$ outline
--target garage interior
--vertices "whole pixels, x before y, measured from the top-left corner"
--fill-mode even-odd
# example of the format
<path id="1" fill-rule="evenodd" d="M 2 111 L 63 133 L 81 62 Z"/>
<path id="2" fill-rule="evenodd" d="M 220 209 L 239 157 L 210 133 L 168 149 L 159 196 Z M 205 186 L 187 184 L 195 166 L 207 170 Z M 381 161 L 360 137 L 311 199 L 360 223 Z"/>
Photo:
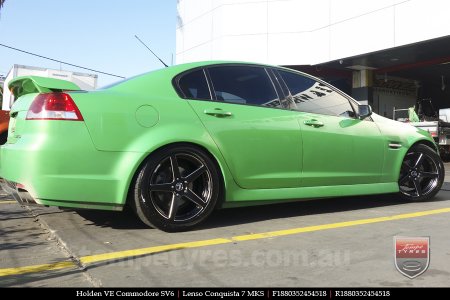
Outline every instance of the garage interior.
<path id="1" fill-rule="evenodd" d="M 393 109 L 406 109 L 415 105 L 418 99 L 431 99 L 434 109 L 450 108 L 450 36 L 440 38 L 407 45 L 361 55 L 350 57 L 312 66 L 287 66 L 319 77 L 336 86 L 362 103 L 369 103 L 375 112 L 385 117 L 393 118 Z M 395 115 L 396 119 L 407 117 L 406 111 L 397 111 Z"/>

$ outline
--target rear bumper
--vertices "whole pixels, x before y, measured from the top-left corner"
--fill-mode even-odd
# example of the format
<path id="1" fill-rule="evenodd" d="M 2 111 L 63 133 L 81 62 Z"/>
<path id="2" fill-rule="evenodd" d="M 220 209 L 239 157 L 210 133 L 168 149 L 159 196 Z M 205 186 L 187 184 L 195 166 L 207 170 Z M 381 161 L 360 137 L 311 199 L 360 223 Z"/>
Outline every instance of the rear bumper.
<path id="1" fill-rule="evenodd" d="M 129 187 L 135 168 L 143 157 L 143 153 L 131 152 L 118 152 L 98 151 L 93 145 L 85 125 L 81 122 L 55 122 L 35 121 L 27 124 L 27 131 L 23 130 L 17 140 L 11 140 L 0 148 L 0 177 L 5 179 L 1 186 L 19 202 L 25 204 L 38 204 L 48 206 L 110 210 L 121 210 L 125 203 Z"/>
<path id="2" fill-rule="evenodd" d="M 19 204 L 24 205 L 39 205 L 36 201 L 26 190 L 19 188 L 18 187 L 16 183 L 5 180 L 0 178 L 0 186 L 8 195 L 12 196 L 14 200 L 16 200 Z"/>
<path id="3" fill-rule="evenodd" d="M 0 177 L 0 187 L 10 196 L 21 205 L 32 206 L 49 206 L 68 207 L 84 209 L 96 209 L 103 210 L 120 211 L 123 209 L 123 205 L 119 205 L 104 203 L 81 202 L 77 201 L 53 200 L 38 200 L 32 197 L 30 193 L 26 190 L 22 188 L 19 188 L 20 185 L 14 182 L 8 181 Z"/>

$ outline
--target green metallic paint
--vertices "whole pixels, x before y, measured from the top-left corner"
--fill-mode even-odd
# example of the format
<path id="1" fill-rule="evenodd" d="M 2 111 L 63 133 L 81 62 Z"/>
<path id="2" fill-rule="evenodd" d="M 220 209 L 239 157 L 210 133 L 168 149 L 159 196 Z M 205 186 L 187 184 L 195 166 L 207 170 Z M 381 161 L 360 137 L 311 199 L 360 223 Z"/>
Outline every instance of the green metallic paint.
<path id="1" fill-rule="evenodd" d="M 139 125 L 140 125 L 147 128 L 153 127 L 155 125 L 159 122 L 159 114 L 157 110 L 153 107 L 149 105 L 143 105 L 138 108 L 136 112 L 136 119 Z"/>
<path id="2" fill-rule="evenodd" d="M 189 102 L 208 131 L 224 158 L 237 184 L 244 189 L 270 188 L 295 187 L 300 186 L 301 172 L 301 136 L 295 112 L 279 109 L 205 101 L 190 100 Z M 230 117 L 224 117 L 208 115 L 205 111 L 216 109 L 231 113 Z"/>
<path id="3" fill-rule="evenodd" d="M 271 189 L 260 189 L 248 190 L 242 189 L 235 191 L 233 201 L 225 203 L 224 207 L 248 206 L 250 202 L 254 202 L 254 205 L 279 202 L 281 201 L 288 202 L 292 199 L 315 199 L 331 197 L 348 196 L 365 195 L 389 193 L 394 193 L 399 191 L 397 182 L 390 183 L 362 184 L 341 186 L 343 185 L 328 186 L 310 187 Z"/>
<path id="4" fill-rule="evenodd" d="M 391 120 L 375 114 L 371 116 L 376 123 L 386 140 L 386 147 L 385 158 L 383 164 L 381 179 L 381 182 L 397 182 L 401 165 L 404 157 L 409 149 L 415 144 L 419 142 L 431 145 L 435 145 L 434 141 L 429 133 L 425 131 L 409 125 Z M 391 142 L 400 144 L 402 147 L 398 149 L 390 149 L 388 146 Z M 437 150 L 436 145 L 435 148 Z"/>
<path id="5" fill-rule="evenodd" d="M 30 93 L 45 93 L 53 91 L 59 91 L 68 90 L 75 91 L 80 90 L 79 86 L 72 82 L 67 81 L 59 79 L 51 78 L 36 76 L 21 76 L 13 79 L 8 85 L 9 89 L 13 91 L 14 96 L 17 98 Z"/>
<path id="6" fill-rule="evenodd" d="M 85 124 L 81 122 L 24 121 L 27 112 L 22 111 L 13 119 L 18 119 L 17 124 L 27 124 L 16 131 L 20 138 L 9 140 L 1 149 L 1 176 L 11 181 L 23 183 L 32 196 L 39 199 L 49 199 L 58 200 L 113 203 L 124 204 L 124 190 L 129 189 L 124 180 L 124 174 L 128 174 L 131 165 L 141 158 L 141 154 L 134 152 L 104 152 L 96 150 L 93 145 Z M 24 167 L 4 168 L 5 163 Z"/>
<path id="7" fill-rule="evenodd" d="M 36 94 L 26 94 L 17 100 L 11 112 L 12 124 L 7 144 L 0 148 L 0 176 L 10 181 L 21 183 L 40 204 L 80 208 L 119 209 L 124 205 L 135 174 L 142 164 L 156 150 L 175 144 L 194 144 L 210 154 L 220 168 L 226 193 L 224 206 L 234 206 L 301 199 L 397 192 L 400 166 L 406 151 L 417 142 L 434 143 L 430 136 L 412 127 L 374 115 L 374 121 L 315 115 L 286 110 L 226 103 L 181 99 L 172 85 L 172 79 L 187 70 L 220 62 L 206 62 L 181 65 L 145 74 L 104 89 L 91 92 L 69 92 L 83 116 L 84 122 L 63 121 L 25 120 L 27 111 Z M 217 117 L 204 112 L 217 109 L 230 112 L 230 116 Z M 304 122 L 312 119 L 320 120 L 325 126 L 318 128 L 305 126 Z M 390 142 L 401 143 L 402 147 L 396 150 L 388 148 Z M 45 84 L 38 80 L 42 85 L 53 91 L 51 84 Z M 60 90 L 68 86 L 58 85 Z"/>
<path id="8" fill-rule="evenodd" d="M 380 163 L 383 159 L 388 147 L 378 127 L 374 122 L 335 116 L 319 115 L 304 113 L 299 113 L 299 121 L 301 129 L 304 148 L 302 182 L 302 186 L 322 186 L 379 183 L 382 167 Z M 314 127 L 305 125 L 306 120 L 316 120 L 323 123 L 324 127 Z"/>

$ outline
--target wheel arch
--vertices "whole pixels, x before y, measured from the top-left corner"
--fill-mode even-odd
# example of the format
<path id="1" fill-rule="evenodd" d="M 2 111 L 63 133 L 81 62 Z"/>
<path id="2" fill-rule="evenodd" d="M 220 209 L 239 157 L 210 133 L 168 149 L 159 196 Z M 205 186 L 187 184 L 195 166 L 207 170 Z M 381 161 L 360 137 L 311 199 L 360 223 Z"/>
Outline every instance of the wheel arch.
<path id="1" fill-rule="evenodd" d="M 410 146 L 408 150 L 415 146 L 421 144 L 430 147 L 432 149 L 434 149 L 439 155 L 439 149 L 437 145 L 435 143 L 428 140 L 418 140 Z"/>
<path id="2" fill-rule="evenodd" d="M 215 208 L 220 208 L 225 201 L 226 197 L 226 191 L 227 183 L 233 180 L 224 161 L 220 156 L 220 152 L 210 148 L 202 144 L 191 141 L 180 141 L 178 142 L 170 142 L 160 146 L 153 149 L 149 152 L 144 153 L 140 160 L 135 164 L 129 177 L 127 181 L 126 188 L 123 198 L 123 203 L 126 204 L 130 201 L 130 196 L 132 192 L 133 185 L 138 175 L 139 171 L 142 167 L 155 152 L 162 151 L 170 147 L 176 147 L 189 146 L 194 147 L 205 153 L 212 161 L 215 165 L 219 172 L 220 186 L 221 184 L 219 198 Z"/>
<path id="3" fill-rule="evenodd" d="M 401 169 L 402 163 L 409 150 L 413 147 L 417 145 L 424 145 L 429 147 L 439 153 L 438 148 L 434 142 L 430 140 L 421 138 L 417 138 L 410 140 L 406 139 L 402 140 L 403 147 L 397 150 L 389 150 L 395 152 L 400 151 L 397 155 L 391 157 L 387 156 L 385 162 L 384 172 L 387 176 L 385 179 L 389 181 L 397 181 Z"/>
<path id="4" fill-rule="evenodd" d="M 420 151 L 419 159 L 411 165 L 412 164 L 406 165 L 407 169 L 403 175 L 403 180 L 400 170 L 399 187 L 402 198 L 408 201 L 425 201 L 430 199 L 435 196 L 440 189 L 444 180 L 445 172 L 443 163 L 439 153 L 439 147 L 434 143 L 428 140 L 419 140 L 412 144 L 408 149 L 403 160 L 407 157 L 408 153 L 417 153 L 414 151 Z M 423 164 L 424 159 L 421 159 L 424 152 L 428 160 L 427 164 Z M 435 175 L 421 176 L 422 171 L 424 175 L 427 172 L 431 172 Z M 402 190 L 402 186 L 407 188 Z M 425 185 L 422 184 L 425 180 Z M 415 161 L 417 157 L 413 159 Z M 401 184 L 402 180 L 404 184 Z M 418 186 L 422 186 L 419 189 Z"/>
<path id="5" fill-rule="evenodd" d="M 395 172 L 397 174 L 399 174 L 403 160 L 407 154 L 409 150 L 415 146 L 420 145 L 424 145 L 429 147 L 434 150 L 439 154 L 439 150 L 436 144 L 433 142 L 429 140 L 423 139 L 419 139 L 409 144 L 409 146 L 401 157 L 399 157 L 399 158 L 396 165 Z"/>

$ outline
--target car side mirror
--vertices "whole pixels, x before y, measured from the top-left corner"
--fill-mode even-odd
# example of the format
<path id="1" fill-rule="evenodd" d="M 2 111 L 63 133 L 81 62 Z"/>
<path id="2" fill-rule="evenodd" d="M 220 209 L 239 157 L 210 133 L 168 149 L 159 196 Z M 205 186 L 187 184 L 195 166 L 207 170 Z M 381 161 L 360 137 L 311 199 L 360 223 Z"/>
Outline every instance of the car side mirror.
<path id="1" fill-rule="evenodd" d="M 372 115 L 372 109 L 370 105 L 359 105 L 358 108 L 358 117 L 361 121 L 362 120 Z"/>

